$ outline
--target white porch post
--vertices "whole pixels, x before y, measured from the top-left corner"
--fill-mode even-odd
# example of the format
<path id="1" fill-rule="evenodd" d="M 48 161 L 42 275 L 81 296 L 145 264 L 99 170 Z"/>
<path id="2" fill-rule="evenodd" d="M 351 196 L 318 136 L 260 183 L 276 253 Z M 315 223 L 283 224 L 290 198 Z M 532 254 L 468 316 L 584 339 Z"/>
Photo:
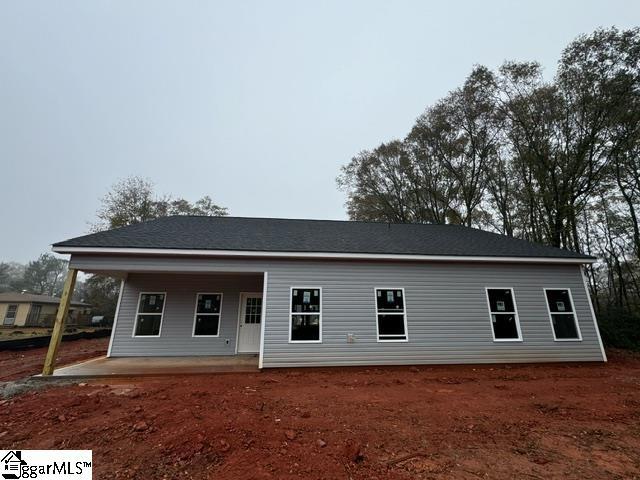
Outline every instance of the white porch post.
<path id="1" fill-rule="evenodd" d="M 259 362 L 258 366 L 260 370 L 263 368 L 264 343 L 265 329 L 266 310 L 267 304 L 267 294 L 268 272 L 264 272 L 263 279 L 263 293 L 262 297 L 261 318 L 260 344 L 259 355 Z"/>
<path id="2" fill-rule="evenodd" d="M 107 353 L 107 357 L 111 357 L 111 354 L 114 338 L 116 331 L 117 322 L 119 314 L 125 283 L 126 275 L 124 279 L 123 277 L 121 280 L 118 298 L 116 308 L 112 325 L 110 339 Z"/>

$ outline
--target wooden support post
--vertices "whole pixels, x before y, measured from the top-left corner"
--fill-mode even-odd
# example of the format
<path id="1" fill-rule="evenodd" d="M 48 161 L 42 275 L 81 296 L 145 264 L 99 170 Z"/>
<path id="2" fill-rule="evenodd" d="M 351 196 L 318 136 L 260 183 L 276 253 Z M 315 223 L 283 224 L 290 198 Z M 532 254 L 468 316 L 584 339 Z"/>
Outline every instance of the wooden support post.
<path id="1" fill-rule="evenodd" d="M 61 298 L 54 325 L 50 343 L 46 356 L 42 374 L 44 376 L 52 375 L 55 368 L 55 364 L 58 350 L 64 331 L 65 323 L 72 297 L 77 275 L 77 269 L 69 269 L 65 282 Z"/>

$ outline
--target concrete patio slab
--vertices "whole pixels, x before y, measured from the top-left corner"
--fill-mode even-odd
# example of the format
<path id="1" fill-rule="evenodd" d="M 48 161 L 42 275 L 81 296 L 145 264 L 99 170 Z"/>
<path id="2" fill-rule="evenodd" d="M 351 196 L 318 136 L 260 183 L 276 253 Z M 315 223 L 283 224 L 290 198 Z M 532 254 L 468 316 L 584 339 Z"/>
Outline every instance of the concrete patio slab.
<path id="1" fill-rule="evenodd" d="M 200 356 L 178 357 L 101 357 L 75 364 L 57 368 L 50 378 L 88 378 L 124 376 L 156 376 L 205 374 L 231 372 L 258 372 L 258 355 L 235 355 L 233 356 Z"/>

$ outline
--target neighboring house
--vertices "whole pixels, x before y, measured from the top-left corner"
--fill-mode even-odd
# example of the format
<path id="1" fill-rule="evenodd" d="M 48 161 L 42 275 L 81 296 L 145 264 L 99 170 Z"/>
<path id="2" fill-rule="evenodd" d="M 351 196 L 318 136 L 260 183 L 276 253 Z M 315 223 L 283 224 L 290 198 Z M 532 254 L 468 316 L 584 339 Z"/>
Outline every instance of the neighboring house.
<path id="1" fill-rule="evenodd" d="M 1 325 L 6 326 L 52 326 L 59 305 L 60 299 L 52 296 L 23 293 L 0 293 L 0 315 Z M 71 302 L 68 318 L 68 322 L 72 324 L 77 323 L 88 317 L 91 309 L 91 305 L 81 302 Z"/>
<path id="2" fill-rule="evenodd" d="M 123 279 L 108 356 L 159 356 L 259 354 L 259 367 L 574 361 L 606 361 L 582 269 L 583 265 L 595 261 L 592 257 L 461 226 L 220 217 L 174 216 L 67 240 L 53 245 L 54 252 L 71 254 L 70 269 L 116 276 Z"/>

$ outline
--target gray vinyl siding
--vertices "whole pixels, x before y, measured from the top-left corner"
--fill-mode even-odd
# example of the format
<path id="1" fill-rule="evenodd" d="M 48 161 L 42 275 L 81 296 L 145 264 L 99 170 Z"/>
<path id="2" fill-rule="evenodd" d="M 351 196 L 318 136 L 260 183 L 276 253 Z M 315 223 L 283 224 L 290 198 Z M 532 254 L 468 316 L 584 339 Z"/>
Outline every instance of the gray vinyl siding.
<path id="1" fill-rule="evenodd" d="M 602 360 L 602 355 L 580 272 L 577 266 L 529 266 L 472 264 L 432 264 L 368 264 L 350 265 L 347 270 L 337 265 L 322 265 L 315 269 L 289 267 L 286 271 L 269 272 L 266 328 L 263 365 L 268 366 L 288 366 L 398 364 L 572 361 Z M 287 344 L 288 330 L 289 286 L 323 286 L 322 313 L 323 344 Z M 405 343 L 379 343 L 376 337 L 375 287 L 404 287 L 409 341 Z M 523 342 L 493 342 L 485 287 L 513 287 L 517 305 Z M 583 342 L 554 342 L 543 287 L 571 288 Z M 347 343 L 348 333 L 354 334 L 355 343 Z"/>
<path id="2" fill-rule="evenodd" d="M 82 269 L 100 271 L 160 271 L 151 275 L 162 285 L 167 272 L 179 272 L 186 278 L 197 272 L 268 272 L 263 360 L 263 367 L 470 363 L 577 361 L 603 361 L 603 356 L 579 265 L 439 262 L 386 262 L 321 260 L 278 260 L 202 258 L 115 257 L 83 256 L 73 255 L 72 266 Z M 322 344 L 293 344 L 288 342 L 290 288 L 297 286 L 322 286 Z M 405 296 L 409 341 L 405 343 L 379 343 L 376 338 L 375 287 L 403 287 Z M 523 342 L 493 342 L 485 287 L 512 287 L 515 294 Z M 543 288 L 551 288 L 570 288 L 583 340 L 579 342 L 554 342 Z M 174 354 L 199 354 L 177 337 L 175 330 L 163 345 Z M 113 345 L 130 341 L 117 332 Z M 355 343 L 347 343 L 347 334 L 353 334 Z M 168 290 L 167 309 L 173 300 Z"/>
<path id="3" fill-rule="evenodd" d="M 112 344 L 111 356 L 173 356 L 196 355 L 235 355 L 238 321 L 238 311 L 241 292 L 262 292 L 262 276 L 248 275 L 206 275 L 140 274 L 132 273 L 125 281 Z M 164 312 L 160 337 L 133 337 L 134 326 L 139 296 L 141 292 L 166 292 Z M 223 293 L 219 337 L 192 337 L 196 297 L 197 293 Z"/>

